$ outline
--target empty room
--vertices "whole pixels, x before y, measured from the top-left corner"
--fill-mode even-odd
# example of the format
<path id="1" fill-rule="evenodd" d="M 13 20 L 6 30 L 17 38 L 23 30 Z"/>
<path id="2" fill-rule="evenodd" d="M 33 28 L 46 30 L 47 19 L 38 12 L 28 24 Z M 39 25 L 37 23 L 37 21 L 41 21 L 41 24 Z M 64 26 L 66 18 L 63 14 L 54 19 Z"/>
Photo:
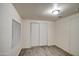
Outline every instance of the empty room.
<path id="1" fill-rule="evenodd" d="M 0 3 L 0 56 L 79 56 L 79 45 L 78 47 L 79 43 L 79 3 Z"/>

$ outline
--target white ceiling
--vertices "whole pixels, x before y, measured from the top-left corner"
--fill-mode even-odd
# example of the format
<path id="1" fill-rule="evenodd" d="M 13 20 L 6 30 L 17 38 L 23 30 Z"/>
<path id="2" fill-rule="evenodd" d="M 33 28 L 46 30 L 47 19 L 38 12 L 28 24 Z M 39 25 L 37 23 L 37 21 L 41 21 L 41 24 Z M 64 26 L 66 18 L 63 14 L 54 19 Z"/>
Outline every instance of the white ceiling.
<path id="1" fill-rule="evenodd" d="M 73 14 L 78 12 L 79 10 L 79 4 L 77 3 L 57 3 L 59 4 L 51 3 L 15 3 L 13 4 L 16 9 L 20 15 L 23 19 L 30 19 L 43 20 L 57 20 L 63 17 L 65 17 Z M 57 6 L 61 11 L 60 15 L 58 16 L 53 15 L 51 11 L 52 11 L 55 5 L 57 5 Z"/>

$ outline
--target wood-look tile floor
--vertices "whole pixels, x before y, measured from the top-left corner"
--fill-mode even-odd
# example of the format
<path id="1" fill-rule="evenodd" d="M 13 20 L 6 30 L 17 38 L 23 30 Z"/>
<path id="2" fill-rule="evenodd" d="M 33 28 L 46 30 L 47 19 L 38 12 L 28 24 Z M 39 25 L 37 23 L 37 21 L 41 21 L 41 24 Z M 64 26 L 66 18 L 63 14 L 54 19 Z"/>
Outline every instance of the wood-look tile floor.
<path id="1" fill-rule="evenodd" d="M 60 49 L 55 46 L 45 46 L 41 47 L 35 47 L 26 49 L 22 49 L 19 55 L 20 56 L 71 56 L 71 55 Z"/>

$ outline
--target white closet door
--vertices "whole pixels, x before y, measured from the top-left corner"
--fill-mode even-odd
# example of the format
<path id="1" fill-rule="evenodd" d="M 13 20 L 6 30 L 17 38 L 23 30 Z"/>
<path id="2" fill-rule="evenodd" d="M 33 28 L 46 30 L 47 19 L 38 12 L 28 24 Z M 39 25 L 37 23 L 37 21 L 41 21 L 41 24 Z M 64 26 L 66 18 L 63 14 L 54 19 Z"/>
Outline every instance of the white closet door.
<path id="1" fill-rule="evenodd" d="M 78 47 L 79 43 L 79 19 L 75 18 L 77 19 L 72 20 L 71 23 L 71 36 L 70 45 L 71 49 L 70 47 L 71 50 L 71 53 L 74 53 L 74 55 L 79 55 L 79 45 Z"/>
<path id="2" fill-rule="evenodd" d="M 40 23 L 40 46 L 48 45 L 48 24 L 46 23 Z"/>
<path id="3" fill-rule="evenodd" d="M 39 46 L 40 44 L 39 45 L 40 36 L 40 32 L 39 34 L 40 30 L 40 26 L 39 28 L 40 24 L 38 23 L 31 23 L 31 39 L 32 47 L 35 46 Z"/>
<path id="4" fill-rule="evenodd" d="M 16 46 L 21 39 L 21 24 L 14 20 L 12 20 L 12 48 L 16 47 Z"/>

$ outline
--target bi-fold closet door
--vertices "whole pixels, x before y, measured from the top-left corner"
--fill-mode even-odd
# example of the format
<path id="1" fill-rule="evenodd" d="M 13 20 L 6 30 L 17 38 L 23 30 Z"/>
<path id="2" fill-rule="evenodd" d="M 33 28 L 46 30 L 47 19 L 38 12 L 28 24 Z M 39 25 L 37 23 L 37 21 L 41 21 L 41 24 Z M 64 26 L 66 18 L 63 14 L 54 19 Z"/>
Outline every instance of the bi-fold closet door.
<path id="1" fill-rule="evenodd" d="M 31 36 L 31 45 L 32 47 L 37 46 L 43 46 L 48 45 L 48 24 L 46 23 L 40 23 L 32 22 L 31 25 L 31 34 L 30 32 Z"/>
<path id="2" fill-rule="evenodd" d="M 40 24 L 38 23 L 31 23 L 31 29 L 30 27 L 31 31 L 31 44 L 32 48 L 34 46 L 39 46 L 40 42 L 39 44 L 40 39 L 39 35 L 40 37 Z"/>

